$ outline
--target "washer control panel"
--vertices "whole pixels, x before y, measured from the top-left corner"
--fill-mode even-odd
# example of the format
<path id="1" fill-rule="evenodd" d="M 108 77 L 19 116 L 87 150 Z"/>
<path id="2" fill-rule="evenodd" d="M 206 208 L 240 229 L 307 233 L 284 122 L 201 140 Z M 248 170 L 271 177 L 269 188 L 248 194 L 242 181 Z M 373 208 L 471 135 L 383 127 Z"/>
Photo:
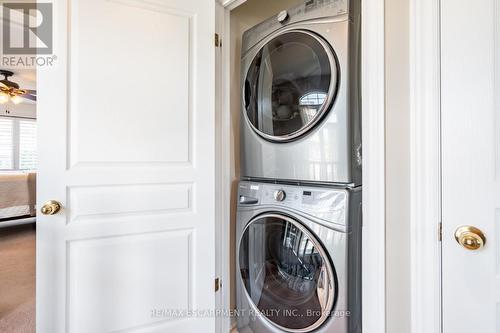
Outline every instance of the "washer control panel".
<path id="1" fill-rule="evenodd" d="M 290 209 L 316 217 L 321 219 L 339 224 L 344 224 L 347 215 L 349 191 L 344 189 L 313 187 L 249 182 L 250 181 L 242 181 L 239 186 L 239 206 L 279 206 Z"/>
<path id="2" fill-rule="evenodd" d="M 261 184 L 261 204 L 272 204 L 287 205 L 295 208 L 299 208 L 301 204 L 301 198 L 302 198 L 300 189 L 292 188 L 288 186 L 283 186 L 271 184 Z"/>

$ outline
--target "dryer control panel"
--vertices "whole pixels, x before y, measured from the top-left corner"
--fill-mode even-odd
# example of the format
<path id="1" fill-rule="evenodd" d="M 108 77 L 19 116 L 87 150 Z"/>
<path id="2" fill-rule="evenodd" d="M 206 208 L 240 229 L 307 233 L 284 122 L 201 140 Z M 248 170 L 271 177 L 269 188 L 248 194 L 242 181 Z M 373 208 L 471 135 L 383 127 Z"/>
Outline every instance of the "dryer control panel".
<path id="1" fill-rule="evenodd" d="M 239 206 L 270 206 L 281 207 L 292 210 L 302 214 L 306 214 L 333 223 L 345 225 L 346 217 L 348 213 L 349 195 L 350 190 L 324 187 L 297 186 L 291 185 L 260 183 L 245 181 L 240 183 L 238 192 Z"/>
<path id="2" fill-rule="evenodd" d="M 289 9 L 283 8 L 283 10 L 248 30 L 244 32 L 243 37 L 244 42 L 242 48 L 242 55 L 244 55 L 247 51 L 261 40 L 262 36 L 266 36 L 276 31 L 282 27 L 302 22 L 321 19 L 331 19 L 345 16 L 345 21 L 349 12 L 349 4 L 348 0 L 308 0 L 301 4 Z"/>

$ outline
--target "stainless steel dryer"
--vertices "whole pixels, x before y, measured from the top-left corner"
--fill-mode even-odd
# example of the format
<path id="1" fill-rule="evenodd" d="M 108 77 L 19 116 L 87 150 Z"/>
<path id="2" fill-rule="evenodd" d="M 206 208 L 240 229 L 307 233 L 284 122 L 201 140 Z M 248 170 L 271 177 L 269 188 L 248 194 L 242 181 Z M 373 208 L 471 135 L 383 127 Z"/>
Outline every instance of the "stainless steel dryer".
<path id="1" fill-rule="evenodd" d="M 310 0 L 297 7 L 281 13 L 244 32 L 242 44 L 242 133 L 241 138 L 242 178 L 296 180 L 309 182 L 361 184 L 361 133 L 359 71 L 360 51 L 360 11 L 359 0 Z"/>
<path id="2" fill-rule="evenodd" d="M 268 183 L 240 182 L 238 198 L 236 246 L 237 270 L 236 276 L 238 333 L 272 333 L 295 332 L 341 333 L 361 333 L 361 188 L 349 190 L 326 187 L 303 187 Z"/>

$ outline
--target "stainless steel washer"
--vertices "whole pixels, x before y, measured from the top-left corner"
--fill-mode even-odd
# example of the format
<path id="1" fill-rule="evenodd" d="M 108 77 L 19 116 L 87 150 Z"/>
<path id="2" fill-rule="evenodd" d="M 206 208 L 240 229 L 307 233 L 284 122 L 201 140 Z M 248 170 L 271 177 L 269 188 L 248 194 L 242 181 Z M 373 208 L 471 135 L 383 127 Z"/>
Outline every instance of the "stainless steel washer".
<path id="1" fill-rule="evenodd" d="M 361 333 L 361 188 L 349 189 L 326 187 L 308 187 L 243 181 L 239 184 L 236 239 L 237 277 L 237 320 L 239 333 L 272 333 L 295 332 L 343 333 Z"/>
<path id="2" fill-rule="evenodd" d="M 243 93 L 241 138 L 242 178 L 296 180 L 307 182 L 361 184 L 361 131 L 359 81 L 360 39 L 360 17 L 359 0 L 308 0 L 303 4 L 280 14 L 265 21 L 244 33 L 242 44 L 242 87 Z"/>

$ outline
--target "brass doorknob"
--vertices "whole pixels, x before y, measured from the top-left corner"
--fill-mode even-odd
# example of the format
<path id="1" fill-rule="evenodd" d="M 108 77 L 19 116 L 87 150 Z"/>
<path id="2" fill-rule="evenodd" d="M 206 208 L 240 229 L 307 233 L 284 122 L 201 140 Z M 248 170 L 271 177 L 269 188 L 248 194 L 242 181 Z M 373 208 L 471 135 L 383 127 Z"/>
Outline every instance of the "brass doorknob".
<path id="1" fill-rule="evenodd" d="M 466 249 L 471 250 L 478 250 L 484 247 L 486 243 L 486 237 L 482 231 L 472 226 L 462 226 L 456 229 L 455 238 L 458 243 Z"/>
<path id="2" fill-rule="evenodd" d="M 44 204 L 41 208 L 41 213 L 45 215 L 53 215 L 57 214 L 60 210 L 61 208 L 61 204 L 58 202 L 54 200 L 50 200 L 45 203 Z"/>

